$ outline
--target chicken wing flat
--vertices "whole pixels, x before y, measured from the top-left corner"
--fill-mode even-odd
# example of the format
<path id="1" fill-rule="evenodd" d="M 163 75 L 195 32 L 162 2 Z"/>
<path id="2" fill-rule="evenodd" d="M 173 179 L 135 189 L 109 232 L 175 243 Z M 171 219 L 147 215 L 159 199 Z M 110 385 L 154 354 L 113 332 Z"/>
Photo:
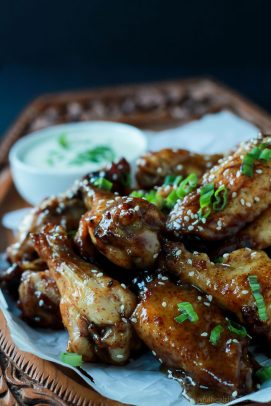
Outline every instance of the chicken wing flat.
<path id="1" fill-rule="evenodd" d="M 19 287 L 19 301 L 18 305 L 22 312 L 22 317 L 30 323 L 36 326 L 46 328 L 59 328 L 63 327 L 59 308 L 60 302 L 60 295 L 56 284 L 50 275 L 49 271 L 47 269 L 46 271 L 38 272 L 25 271 L 22 275 L 21 283 Z"/>
<path id="2" fill-rule="evenodd" d="M 271 260 L 264 251 L 256 251 L 246 248 L 240 249 L 228 254 L 224 254 L 223 259 L 223 263 L 213 263 L 205 253 L 191 253 L 186 250 L 183 244 L 171 242 L 167 242 L 164 247 L 164 251 L 163 266 L 169 271 L 179 276 L 181 280 L 190 283 L 213 297 L 218 304 L 229 311 L 235 314 L 239 319 L 243 323 L 247 326 L 251 332 L 264 337 L 271 344 Z M 262 308 L 260 310 L 250 283 L 250 276 L 256 277 L 263 300 Z M 266 313 L 266 317 L 260 317 L 260 311 L 265 309 Z"/>
<path id="3" fill-rule="evenodd" d="M 156 152 L 150 152 L 138 159 L 137 166 L 136 178 L 139 186 L 144 189 L 144 188 L 148 189 L 162 184 L 166 176 L 171 175 L 177 175 L 186 176 L 191 172 L 196 173 L 200 178 L 205 171 L 215 165 L 222 156 L 218 154 L 212 155 L 203 155 L 195 153 L 182 149 L 166 149 L 162 149 Z"/>
<path id="4" fill-rule="evenodd" d="M 253 154 L 256 148 L 260 150 L 264 144 L 267 150 L 270 148 L 271 137 L 267 137 L 252 140 L 245 143 L 241 144 L 234 154 L 227 157 L 207 172 L 203 177 L 201 185 L 196 191 L 191 193 L 176 205 L 170 214 L 167 224 L 168 231 L 172 232 L 178 237 L 184 234 L 191 234 L 209 240 L 218 240 L 232 235 L 259 216 L 271 203 L 271 161 L 260 159 L 255 160 L 252 166 L 244 168 L 247 154 Z M 203 192 L 207 185 L 213 188 L 214 192 L 212 196 L 217 201 L 212 203 L 210 196 L 209 203 L 202 202 L 202 207 L 200 202 Z M 206 193 L 205 198 L 208 197 Z M 248 172 L 252 169 L 251 173 Z"/>
<path id="5" fill-rule="evenodd" d="M 136 305 L 136 298 L 127 288 L 115 280 L 107 276 L 97 267 L 84 261 L 73 253 L 73 248 L 63 228 L 57 226 L 47 225 L 41 233 L 34 235 L 35 246 L 42 259 L 47 262 L 51 275 L 55 280 L 61 295 L 60 309 L 64 326 L 68 329 L 69 337 L 68 350 L 82 354 L 84 361 L 94 361 L 99 359 L 109 363 L 122 364 L 128 360 L 133 339 L 132 328 L 128 320 Z"/>
<path id="6" fill-rule="evenodd" d="M 192 385 L 205 389 L 208 394 L 210 390 L 215 390 L 221 394 L 232 396 L 239 396 L 252 390 L 252 368 L 247 353 L 247 340 L 229 331 L 227 321 L 218 307 L 212 303 L 195 289 L 173 285 L 170 281 L 163 282 L 156 280 L 148 285 L 142 299 L 135 309 L 132 318 L 136 332 L 139 336 L 165 366 L 172 370 L 183 370 L 190 378 Z M 188 303 L 193 306 L 193 310 L 197 316 L 197 320 L 192 322 L 188 319 L 177 323 L 176 318 L 179 314 L 178 307 L 181 303 Z M 218 339 L 213 341 L 213 332 L 216 327 L 220 332 Z"/>
<path id="7" fill-rule="evenodd" d="M 82 223 L 86 223 L 92 242 L 97 249 L 112 262 L 121 267 L 129 269 L 134 268 L 142 268 L 152 266 L 156 260 L 161 249 L 160 240 L 160 235 L 164 226 L 165 220 L 164 216 L 157 207 L 143 199 L 139 198 L 123 196 L 116 196 L 115 194 L 90 186 L 88 192 L 88 198 L 91 209 L 82 219 Z M 82 230 L 86 227 L 81 223 Z"/>

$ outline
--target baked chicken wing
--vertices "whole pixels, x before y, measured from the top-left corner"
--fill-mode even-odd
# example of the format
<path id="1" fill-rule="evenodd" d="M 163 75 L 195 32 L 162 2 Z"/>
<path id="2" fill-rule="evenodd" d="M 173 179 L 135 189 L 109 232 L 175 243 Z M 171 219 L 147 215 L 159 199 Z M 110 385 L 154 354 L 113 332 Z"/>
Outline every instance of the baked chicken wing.
<path id="1" fill-rule="evenodd" d="M 201 389 L 212 398 L 210 391 L 214 390 L 222 395 L 226 395 L 235 397 L 248 392 L 252 391 L 252 368 L 247 353 L 248 340 L 228 331 L 228 323 L 221 311 L 203 295 L 195 289 L 175 285 L 168 281 L 155 280 L 146 287 L 144 295 L 134 311 L 132 318 L 135 330 L 139 336 L 152 351 L 155 356 L 170 370 L 183 370 L 192 386 Z M 179 322 L 175 321 L 179 314 L 178 307 L 181 303 L 190 304 L 197 316 L 197 320 L 192 322 L 188 319 Z M 214 341 L 214 329 L 219 330 L 219 336 Z M 214 399 L 219 400 L 217 394 Z"/>
<path id="2" fill-rule="evenodd" d="M 195 286 L 213 297 L 216 302 L 225 309 L 235 314 L 241 322 L 248 326 L 249 330 L 254 333 L 263 336 L 271 344 L 271 260 L 264 251 L 256 251 L 246 248 L 239 249 L 229 254 L 224 254 L 223 258 L 223 263 L 213 263 L 205 253 L 191 253 L 185 249 L 184 245 L 179 243 L 169 242 L 164 245 L 164 256 L 162 262 L 165 268 L 176 275 L 182 280 Z M 259 291 L 263 298 L 263 303 L 259 305 L 253 292 L 253 286 L 250 285 L 251 277 L 256 278 Z M 261 316 L 262 311 L 267 314 Z"/>
<path id="3" fill-rule="evenodd" d="M 19 287 L 19 300 L 18 305 L 22 312 L 22 317 L 30 323 L 43 328 L 59 328 L 63 327 L 59 308 L 60 302 L 60 295 L 56 284 L 54 280 L 50 275 L 49 271 L 47 269 L 46 271 L 38 272 L 25 271 L 22 275 L 21 283 Z"/>
<path id="4" fill-rule="evenodd" d="M 63 228 L 59 226 L 48 225 L 38 234 L 34 235 L 35 246 L 42 259 L 47 262 L 51 275 L 55 280 L 59 290 L 61 298 L 60 307 L 63 323 L 69 334 L 68 350 L 82 355 L 85 361 L 94 361 L 99 359 L 109 363 L 122 364 L 128 360 L 133 340 L 132 328 L 128 320 L 136 305 L 136 298 L 126 287 L 115 280 L 107 276 L 97 267 L 88 263 L 76 256 L 73 252 L 73 248 Z"/>
<path id="5" fill-rule="evenodd" d="M 213 166 L 223 156 L 218 154 L 214 155 L 203 155 L 180 149 L 170 149 L 162 149 L 156 152 L 150 152 L 138 159 L 136 177 L 139 187 L 148 189 L 162 184 L 166 176 L 171 175 L 177 175 L 186 176 L 191 172 L 196 173 L 200 178 L 205 171 Z"/>
<path id="6" fill-rule="evenodd" d="M 243 173 L 245 158 L 248 153 L 253 154 L 256 148 L 260 149 L 264 144 L 267 151 L 270 147 L 270 137 L 265 137 L 252 140 L 242 144 L 240 146 L 234 154 L 225 158 L 217 165 L 210 169 L 203 177 L 202 182 L 199 188 L 185 197 L 182 201 L 178 202 L 170 214 L 167 224 L 167 228 L 169 232 L 173 232 L 175 236 L 179 237 L 184 234 L 191 234 L 207 240 L 218 240 L 232 235 L 259 216 L 271 203 L 271 160 L 255 159 L 252 166 L 246 168 L 245 173 Z M 212 204 L 211 199 L 206 203 L 208 197 L 206 193 L 203 210 L 200 204 L 201 192 L 206 185 L 213 186 L 214 190 L 213 196 L 216 201 Z M 252 168 L 252 173 L 248 173 Z"/>
<path id="7" fill-rule="evenodd" d="M 160 239 L 160 235 L 164 226 L 165 219 L 164 216 L 157 207 L 143 199 L 139 198 L 123 196 L 119 196 L 107 191 L 102 190 L 89 185 L 87 193 L 88 203 L 91 209 L 82 219 L 81 230 L 88 228 L 92 242 L 97 249 L 112 262 L 121 267 L 129 269 L 134 268 L 142 268 L 152 266 L 158 256 L 161 248 Z"/>

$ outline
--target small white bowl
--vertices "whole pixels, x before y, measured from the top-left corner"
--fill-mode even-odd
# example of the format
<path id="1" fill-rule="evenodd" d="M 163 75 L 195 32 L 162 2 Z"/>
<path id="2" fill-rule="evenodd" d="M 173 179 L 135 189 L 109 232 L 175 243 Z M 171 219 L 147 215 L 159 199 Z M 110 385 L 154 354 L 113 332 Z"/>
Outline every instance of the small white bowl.
<path id="1" fill-rule="evenodd" d="M 42 164 L 42 159 L 36 159 L 35 154 L 33 162 L 26 162 L 26 157 L 31 155 L 36 149 L 38 145 L 44 144 L 43 151 L 48 143 L 48 138 L 57 139 L 63 133 L 73 141 L 77 135 L 79 140 L 88 137 L 91 145 L 113 145 L 117 156 L 116 159 L 124 157 L 131 163 L 147 149 L 147 141 L 143 132 L 132 126 L 113 122 L 93 121 L 91 122 L 86 122 L 53 126 L 30 134 L 17 141 L 10 150 L 9 157 L 13 179 L 17 190 L 26 201 L 34 205 L 38 203 L 46 197 L 58 194 L 66 190 L 72 185 L 74 181 L 89 172 L 100 168 L 101 164 L 91 163 L 87 164 L 82 167 L 78 166 L 65 167 L 61 166 L 61 160 L 59 166 L 47 167 Z M 90 146 L 86 145 L 86 149 Z"/>

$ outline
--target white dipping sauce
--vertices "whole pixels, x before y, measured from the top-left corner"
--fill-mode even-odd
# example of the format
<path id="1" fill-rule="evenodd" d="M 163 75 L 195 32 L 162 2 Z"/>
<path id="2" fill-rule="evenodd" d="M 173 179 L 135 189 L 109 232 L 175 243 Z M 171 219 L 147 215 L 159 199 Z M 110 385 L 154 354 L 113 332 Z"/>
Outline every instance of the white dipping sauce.
<path id="1" fill-rule="evenodd" d="M 112 131 L 109 127 L 106 131 L 106 122 L 103 132 L 99 126 L 95 135 L 95 123 L 90 128 L 84 127 L 82 122 L 82 126 L 78 125 L 74 128 L 64 129 L 55 127 L 47 136 L 36 137 L 28 148 L 24 150 L 21 156 L 22 162 L 37 168 L 49 170 L 74 171 L 80 168 L 85 172 L 95 170 L 102 167 L 108 162 L 115 161 L 124 156 L 129 161 L 134 160 L 136 155 L 144 150 L 144 146 L 138 137 L 134 137 L 124 131 Z"/>

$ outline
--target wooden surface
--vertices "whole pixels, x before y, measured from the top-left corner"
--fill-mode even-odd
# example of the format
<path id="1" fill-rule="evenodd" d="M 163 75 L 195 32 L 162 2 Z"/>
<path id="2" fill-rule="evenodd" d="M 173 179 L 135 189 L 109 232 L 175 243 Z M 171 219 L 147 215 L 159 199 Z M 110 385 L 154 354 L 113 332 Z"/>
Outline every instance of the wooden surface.
<path id="1" fill-rule="evenodd" d="M 234 92 L 208 79 L 192 79 L 192 80 L 168 82 L 157 84 L 129 86 L 91 91 L 44 96 L 38 99 L 28 106 L 9 131 L 0 147 L 0 208 L 0 220 L 5 212 L 28 206 L 15 190 L 7 163 L 7 156 L 9 149 L 14 142 L 29 131 L 57 123 L 90 119 L 103 119 L 126 122 L 145 128 L 159 129 L 173 127 L 200 117 L 207 113 L 214 112 L 227 109 L 255 124 L 264 131 L 271 131 L 271 117 L 266 113 Z M 120 405 L 118 403 L 102 397 L 89 387 L 75 374 L 69 370 L 40 359 L 30 354 L 19 351 L 11 341 L 3 316 L 0 311 L 0 406 L 27 405 L 74 405 L 78 406 L 97 405 Z M 0 225 L 0 252 L 5 250 L 6 246 L 13 240 L 13 235 Z M 69 114 L 72 105 L 74 115 Z"/>

